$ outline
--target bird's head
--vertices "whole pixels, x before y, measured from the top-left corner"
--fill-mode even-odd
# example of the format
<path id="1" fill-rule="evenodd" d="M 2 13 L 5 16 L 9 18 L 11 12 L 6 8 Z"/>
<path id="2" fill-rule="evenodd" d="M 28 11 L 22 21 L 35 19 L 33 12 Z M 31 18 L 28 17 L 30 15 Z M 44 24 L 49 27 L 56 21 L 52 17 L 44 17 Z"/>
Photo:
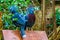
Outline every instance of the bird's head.
<path id="1" fill-rule="evenodd" d="M 29 13 L 30 14 L 34 14 L 34 12 L 35 10 L 33 6 L 29 6 L 27 9 L 27 10 Z"/>
<path id="2" fill-rule="evenodd" d="M 17 12 L 18 9 L 17 6 L 11 6 L 9 9 L 11 13 L 13 13 Z"/>

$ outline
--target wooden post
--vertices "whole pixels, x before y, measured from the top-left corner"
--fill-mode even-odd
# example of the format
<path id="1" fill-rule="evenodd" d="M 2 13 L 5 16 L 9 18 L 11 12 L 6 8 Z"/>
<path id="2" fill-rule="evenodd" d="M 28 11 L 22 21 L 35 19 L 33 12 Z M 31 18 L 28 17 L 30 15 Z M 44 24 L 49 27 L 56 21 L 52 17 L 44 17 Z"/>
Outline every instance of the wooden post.
<path id="1" fill-rule="evenodd" d="M 42 13 L 42 30 L 45 30 L 45 18 L 46 20 L 45 15 L 45 0 L 42 0 L 42 4 L 43 2 L 42 7 L 43 7 L 42 10 L 43 8 Z"/>
<path id="2" fill-rule="evenodd" d="M 53 30 L 55 33 L 53 40 L 56 36 L 57 38 L 57 34 L 56 23 L 56 18 L 55 7 L 55 0 L 51 0 L 53 1 L 52 6 L 54 7 L 52 7 L 54 15 L 53 17 L 54 19 L 53 18 L 54 22 L 53 21 L 54 24 Z"/>
<path id="3" fill-rule="evenodd" d="M 3 37 L 1 29 L 0 32 L 0 40 L 2 40 L 2 35 Z"/>
<path id="4" fill-rule="evenodd" d="M 0 12 L 0 30 L 4 29 L 3 28 L 2 25 L 3 27 L 2 18 L 2 12 Z"/>

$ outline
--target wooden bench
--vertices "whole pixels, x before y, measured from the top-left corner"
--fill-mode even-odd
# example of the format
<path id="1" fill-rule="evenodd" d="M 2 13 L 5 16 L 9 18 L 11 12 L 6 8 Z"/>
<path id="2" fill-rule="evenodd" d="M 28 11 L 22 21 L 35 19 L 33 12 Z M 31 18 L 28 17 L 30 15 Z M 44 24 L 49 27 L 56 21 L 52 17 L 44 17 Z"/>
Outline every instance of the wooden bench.
<path id="1" fill-rule="evenodd" d="M 46 31 L 26 31 L 26 33 L 27 37 L 23 39 L 22 38 L 19 31 L 15 30 L 4 30 L 2 31 L 3 33 L 4 40 L 48 40 L 47 36 L 45 32 Z"/>

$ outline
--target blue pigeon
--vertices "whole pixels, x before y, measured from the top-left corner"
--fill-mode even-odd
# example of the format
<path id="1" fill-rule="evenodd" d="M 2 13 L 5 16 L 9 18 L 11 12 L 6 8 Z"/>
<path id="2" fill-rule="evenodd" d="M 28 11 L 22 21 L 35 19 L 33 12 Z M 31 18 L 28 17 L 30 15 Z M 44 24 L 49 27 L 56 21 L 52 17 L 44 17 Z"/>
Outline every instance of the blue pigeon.
<path id="1" fill-rule="evenodd" d="M 33 6 L 28 7 L 27 10 L 25 17 L 23 14 L 22 14 L 18 12 L 17 13 L 17 9 L 16 6 L 11 6 L 10 8 L 10 12 L 15 15 L 12 17 L 12 21 L 14 25 L 21 27 L 21 34 L 23 38 L 25 35 L 26 35 L 24 29 L 25 31 L 26 27 L 29 27 L 27 26 L 32 27 L 32 25 L 33 25 L 35 21 L 34 8 Z M 16 19 L 18 20 L 15 20 Z"/>

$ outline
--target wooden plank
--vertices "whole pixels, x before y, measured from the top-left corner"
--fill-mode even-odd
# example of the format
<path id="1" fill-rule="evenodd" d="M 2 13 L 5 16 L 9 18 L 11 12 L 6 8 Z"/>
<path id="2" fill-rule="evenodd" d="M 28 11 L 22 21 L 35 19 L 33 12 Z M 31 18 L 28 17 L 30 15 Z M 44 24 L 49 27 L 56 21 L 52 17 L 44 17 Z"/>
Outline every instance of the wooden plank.
<path id="1" fill-rule="evenodd" d="M 0 29 L 0 40 L 2 39 L 2 31 Z"/>
<path id="2" fill-rule="evenodd" d="M 53 16 L 54 20 L 53 19 L 54 23 L 53 21 L 54 25 L 53 30 L 55 33 L 54 37 L 53 38 L 53 39 L 57 37 L 57 31 L 56 27 L 57 29 L 56 25 L 57 27 L 56 22 L 56 18 L 55 7 L 55 0 L 52 0 L 52 9 L 54 10 L 52 10 L 54 14 Z"/>
<path id="3" fill-rule="evenodd" d="M 3 26 L 2 19 L 2 12 L 0 12 L 0 29 L 1 31 L 3 27 L 1 26 Z"/>
<path id="4" fill-rule="evenodd" d="M 3 32 L 3 36 L 4 40 L 22 40 L 21 37 L 20 32 L 18 31 L 6 30 L 1 31 Z"/>
<path id="5" fill-rule="evenodd" d="M 29 31 L 27 32 L 26 33 L 27 37 L 24 39 L 22 40 L 48 40 L 47 36 L 45 32 L 46 31 Z"/>
<path id="6" fill-rule="evenodd" d="M 48 40 L 47 36 L 45 32 L 46 31 L 26 31 L 26 33 L 27 37 L 23 39 L 24 40 Z M 7 30 L 3 30 L 3 34 L 4 40 L 23 40 L 22 39 L 20 33 L 19 31 Z"/>
<path id="7" fill-rule="evenodd" d="M 46 12 L 46 6 L 45 8 L 46 4 L 45 6 L 45 0 L 42 0 L 42 29 L 43 31 L 46 30 L 45 25 L 46 20 L 45 18 L 46 14 L 45 16 Z"/>

